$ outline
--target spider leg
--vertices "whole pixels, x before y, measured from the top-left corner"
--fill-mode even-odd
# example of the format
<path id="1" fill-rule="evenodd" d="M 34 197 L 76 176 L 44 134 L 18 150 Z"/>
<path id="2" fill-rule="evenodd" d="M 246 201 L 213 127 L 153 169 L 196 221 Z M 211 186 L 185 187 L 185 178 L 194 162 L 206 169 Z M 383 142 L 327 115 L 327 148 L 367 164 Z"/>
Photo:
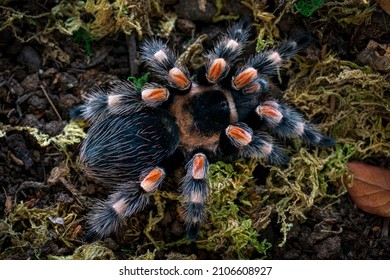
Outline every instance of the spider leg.
<path id="1" fill-rule="evenodd" d="M 182 182 L 181 189 L 184 202 L 184 220 L 188 238 L 192 240 L 195 239 L 200 228 L 206 218 L 205 204 L 208 196 L 208 185 L 206 179 L 209 167 L 209 163 L 206 156 L 202 153 L 196 153 L 187 164 L 186 167 L 187 172 Z"/>
<path id="2" fill-rule="evenodd" d="M 155 107 L 160 105 L 164 102 L 168 100 L 170 94 L 168 89 L 158 84 L 154 83 L 148 83 L 143 86 L 143 87 L 140 93 L 142 101 L 146 104 L 151 107 Z"/>
<path id="3" fill-rule="evenodd" d="M 242 93 L 246 95 L 253 94 L 262 94 L 268 92 L 269 88 L 269 84 L 264 75 L 259 75 L 257 79 L 247 85 L 242 89 Z"/>
<path id="4" fill-rule="evenodd" d="M 220 38 L 214 47 L 208 54 L 208 62 L 206 66 L 206 71 L 205 76 L 208 83 L 213 84 L 220 82 L 224 78 L 225 78 L 231 68 L 231 64 L 233 64 L 242 53 L 244 47 L 248 39 L 249 33 L 249 28 L 244 21 L 239 21 L 241 22 L 236 23 L 229 27 L 226 34 Z"/>
<path id="5" fill-rule="evenodd" d="M 285 42 L 279 47 L 273 50 L 261 53 L 251 57 L 244 66 L 237 70 L 231 81 L 231 85 L 234 89 L 239 90 L 244 89 L 251 84 L 255 82 L 263 75 L 274 75 L 279 67 L 281 66 L 284 61 L 309 45 L 311 41 L 311 37 L 307 35 L 304 35 L 297 38 L 289 40 Z"/>
<path id="6" fill-rule="evenodd" d="M 308 123 L 300 113 L 284 104 L 280 104 L 274 101 L 267 101 L 256 108 L 256 112 L 266 126 L 268 126 L 274 133 L 283 138 L 300 138 L 310 144 L 321 146 L 334 146 L 335 140 L 318 132 L 313 126 Z"/>
<path id="7" fill-rule="evenodd" d="M 131 216 L 143 210 L 149 201 L 149 194 L 155 192 L 161 184 L 165 176 L 165 172 L 162 168 L 157 167 L 147 169 L 140 175 L 140 182 L 131 182 L 125 185 L 118 185 L 115 192 L 110 195 L 105 201 L 99 201 L 93 208 L 89 215 L 87 225 L 88 232 L 86 236 L 103 238 L 108 236 L 112 233 L 117 232 L 121 225 L 123 218 Z"/>
<path id="8" fill-rule="evenodd" d="M 253 131 L 246 123 L 238 122 L 233 125 L 229 125 L 225 130 L 225 134 L 231 146 L 229 147 L 223 147 L 224 150 L 229 149 L 235 148 L 237 153 L 240 157 L 249 158 L 255 158 L 260 159 L 265 158 L 269 164 L 284 165 L 288 163 L 288 156 L 284 152 L 278 145 L 274 143 L 273 139 L 268 135 L 262 132 L 258 131 Z"/>
<path id="9" fill-rule="evenodd" d="M 70 114 L 71 117 L 77 119 L 85 119 L 91 124 L 106 118 L 111 115 L 126 115 L 131 113 L 138 112 L 146 106 L 153 107 L 158 106 L 169 98 L 169 92 L 167 88 L 155 83 L 146 83 L 141 90 L 137 89 L 129 82 L 119 82 L 107 91 L 100 89 L 95 89 L 89 94 L 84 96 L 84 104 L 73 108 Z"/>
<path id="10" fill-rule="evenodd" d="M 191 87 L 191 82 L 189 72 L 185 66 L 178 63 L 176 55 L 159 39 L 152 39 L 143 43 L 141 47 L 141 59 L 156 73 L 157 77 L 163 81 L 168 81 L 169 86 L 181 92 L 187 92 Z"/>

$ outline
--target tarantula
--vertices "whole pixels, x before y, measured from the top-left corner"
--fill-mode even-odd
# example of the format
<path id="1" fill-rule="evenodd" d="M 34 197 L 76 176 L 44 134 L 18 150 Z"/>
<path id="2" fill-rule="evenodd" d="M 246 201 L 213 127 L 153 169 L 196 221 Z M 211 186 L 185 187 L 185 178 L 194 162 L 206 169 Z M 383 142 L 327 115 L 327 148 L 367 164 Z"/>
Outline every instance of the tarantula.
<path id="1" fill-rule="evenodd" d="M 127 81 L 119 83 L 106 91 L 99 88 L 85 97 L 85 104 L 81 105 L 73 112 L 73 116 L 86 119 L 91 125 L 81 148 L 80 159 L 87 174 L 113 186 L 114 190 L 105 201 L 99 201 L 90 212 L 87 224 L 90 234 L 102 238 L 117 231 L 123 218 L 131 216 L 142 210 L 148 203 L 149 195 L 158 189 L 166 175 L 165 167 L 174 153 L 180 153 L 184 160 L 186 173 L 180 185 L 183 202 L 183 218 L 189 239 L 194 239 L 206 217 L 205 207 L 208 195 L 207 176 L 210 162 L 214 161 L 241 157 L 263 159 L 270 164 L 283 165 L 288 163 L 288 157 L 273 139 L 300 138 L 310 145 L 331 146 L 335 140 L 321 134 L 298 112 L 281 101 L 269 97 L 270 76 L 275 74 L 284 61 L 309 45 L 311 41 L 310 35 L 303 35 L 298 38 L 288 40 L 275 49 L 256 54 L 237 67 L 249 35 L 250 26 L 242 21 L 230 26 L 227 31 L 207 54 L 205 66 L 196 73 L 192 80 L 188 69 L 177 61 L 177 56 L 160 39 L 152 39 L 143 43 L 141 47 L 141 58 L 162 84 L 148 83 L 140 90 Z"/>

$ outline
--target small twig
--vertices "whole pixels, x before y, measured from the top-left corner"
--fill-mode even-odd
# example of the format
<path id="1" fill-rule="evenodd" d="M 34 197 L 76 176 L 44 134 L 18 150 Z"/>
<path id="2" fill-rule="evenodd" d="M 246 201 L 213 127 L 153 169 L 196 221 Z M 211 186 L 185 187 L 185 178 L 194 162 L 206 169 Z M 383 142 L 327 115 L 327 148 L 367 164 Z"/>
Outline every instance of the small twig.
<path id="1" fill-rule="evenodd" d="M 41 84 L 40 87 L 42 90 L 45 96 L 49 102 L 58 118 L 61 120 L 62 120 L 62 119 L 59 113 L 51 99 L 47 93 L 45 89 Z"/>
<path id="2" fill-rule="evenodd" d="M 332 230 L 321 230 L 321 233 L 326 233 L 341 234 L 343 232 L 343 228 L 341 227 L 340 226 L 339 230 L 336 231 Z"/>
<path id="3" fill-rule="evenodd" d="M 137 50 L 136 52 L 137 48 L 136 40 L 134 32 L 130 33 L 132 34 L 126 36 L 127 45 L 128 49 L 129 65 L 129 72 L 130 76 L 134 76 L 138 75 L 139 69 L 138 69 Z"/>
<path id="4" fill-rule="evenodd" d="M 389 230 L 389 226 L 390 218 L 386 217 L 384 219 L 381 235 L 384 237 L 388 237 Z"/>
<path id="5" fill-rule="evenodd" d="M 331 94 L 329 104 L 331 114 L 332 112 L 333 114 L 336 108 L 336 98 L 333 94 L 332 96 Z"/>
<path id="6" fill-rule="evenodd" d="M 83 204 L 80 200 L 81 194 L 76 188 L 74 185 L 67 181 L 65 177 L 60 177 L 59 180 L 72 195 L 78 204 L 79 206 L 83 207 Z"/>

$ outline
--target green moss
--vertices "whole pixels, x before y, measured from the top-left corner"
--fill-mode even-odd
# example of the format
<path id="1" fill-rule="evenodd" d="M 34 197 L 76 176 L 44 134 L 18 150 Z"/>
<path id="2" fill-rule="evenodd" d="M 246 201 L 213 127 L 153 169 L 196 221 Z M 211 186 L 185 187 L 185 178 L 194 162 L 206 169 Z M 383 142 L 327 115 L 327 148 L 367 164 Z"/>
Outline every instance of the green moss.
<path id="1" fill-rule="evenodd" d="M 197 69 L 204 65 L 205 63 L 205 59 L 203 55 L 202 57 L 203 51 L 203 42 L 209 37 L 205 34 L 203 34 L 198 37 L 197 37 L 195 41 L 190 44 L 186 49 L 180 56 L 178 59 L 178 63 L 185 65 L 187 65 L 193 69 Z"/>
<path id="2" fill-rule="evenodd" d="M 167 38 L 171 35 L 171 33 L 175 27 L 175 24 L 177 19 L 177 15 L 173 13 L 166 13 L 165 15 L 164 13 L 163 19 L 164 20 L 160 21 L 160 28 L 159 32 L 158 32 L 160 36 Z"/>
<path id="3" fill-rule="evenodd" d="M 333 18 L 337 22 L 344 28 L 350 25 L 366 25 L 370 23 L 372 14 L 376 9 L 376 5 L 374 1 L 366 0 L 343 0 L 339 1 L 326 1 L 323 6 L 324 8 L 319 11 L 325 13 L 319 21 L 329 21 L 329 18 Z"/>
<path id="4" fill-rule="evenodd" d="M 286 98 L 296 106 L 310 119 L 322 117 L 323 121 L 321 126 L 323 131 L 328 133 L 337 139 L 337 143 L 348 144 L 354 147 L 355 152 L 352 158 L 361 160 L 377 155 L 390 156 L 390 145 L 388 141 L 390 134 L 390 98 L 388 94 L 390 87 L 389 79 L 385 76 L 375 72 L 369 66 L 360 66 L 348 61 L 341 60 L 329 54 L 324 60 L 312 62 L 298 58 L 298 73 L 292 80 L 285 94 Z"/>
<path id="5" fill-rule="evenodd" d="M 107 248 L 105 244 L 101 241 L 97 241 L 90 244 L 85 244 L 80 246 L 76 249 L 72 255 L 68 256 L 49 256 L 49 259 L 54 260 L 115 260 L 116 258 L 114 253 L 111 249 Z"/>
<path id="6" fill-rule="evenodd" d="M 72 34 L 76 42 L 81 43 L 83 43 L 85 47 L 86 54 L 91 57 L 95 55 L 95 53 L 93 50 L 91 43 L 91 42 L 96 39 L 90 34 L 86 31 L 83 29 L 81 28 Z"/>
<path id="7" fill-rule="evenodd" d="M 256 48 L 256 52 L 260 52 L 272 47 L 273 47 L 280 37 L 280 33 L 278 28 L 278 24 L 286 12 L 292 10 L 292 3 L 288 2 L 281 11 L 277 14 L 271 13 L 267 11 L 267 7 L 265 5 L 254 0 L 246 0 L 241 3 L 246 6 L 253 11 L 253 15 L 254 21 L 253 25 L 257 28 L 258 32 L 257 31 Z"/>
<path id="8" fill-rule="evenodd" d="M 147 27 L 149 23 L 148 14 L 149 5 L 147 1 L 132 1 L 118 0 L 114 1 L 102 0 L 98 1 L 94 0 L 88 0 L 84 2 L 80 1 L 75 3 L 67 1 L 62 1 L 52 9 L 52 14 L 55 18 L 55 27 L 61 32 L 65 34 L 71 35 L 81 28 L 85 30 L 94 37 L 99 38 L 114 34 L 120 30 L 126 34 L 130 34 L 134 29 L 142 37 L 142 26 Z M 84 21 L 83 16 L 87 13 L 92 20 Z"/>
<path id="9" fill-rule="evenodd" d="M 74 120 L 71 120 L 64 128 L 61 134 L 55 136 L 51 136 L 43 133 L 36 128 L 30 127 L 26 127 L 5 125 L 0 122 L 0 137 L 4 137 L 8 131 L 15 131 L 13 130 L 22 131 L 26 131 L 37 140 L 37 143 L 42 147 L 46 147 L 52 144 L 56 146 L 62 151 L 66 151 L 68 145 L 71 145 L 79 143 L 85 138 L 86 134 L 83 129 L 85 123 Z"/>
<path id="10" fill-rule="evenodd" d="M 16 21 L 22 20 L 36 26 L 37 28 L 37 33 L 45 36 L 47 41 L 47 36 L 55 30 L 57 30 L 67 35 L 72 35 L 80 30 L 84 30 L 94 38 L 99 39 L 109 35 L 112 35 L 119 31 L 129 34 L 134 31 L 141 37 L 145 31 L 147 33 L 152 33 L 149 24 L 149 16 L 153 13 L 150 1 L 117 0 L 115 1 L 104 0 L 68 1 L 62 0 L 48 12 L 37 15 L 31 15 L 25 11 L 20 11 L 10 7 L 4 6 L 0 6 L 5 11 L 4 16 L 0 22 L 0 31 L 8 27 L 12 27 Z M 159 2 L 153 1 L 153 7 L 159 6 Z M 28 39 L 17 37 L 24 41 Z M 7 6 L 7 3 L 2 4 Z M 40 22 L 41 18 L 44 21 Z"/>
<path id="11" fill-rule="evenodd" d="M 67 209 L 62 209 L 59 204 L 51 207 L 42 209 L 28 207 L 28 203 L 19 203 L 13 207 L 12 211 L 6 215 L 4 219 L 0 220 L 0 247 L 7 241 L 7 246 L 5 250 L 0 253 L 0 259 L 11 259 L 15 258 L 34 259 L 46 258 L 45 253 L 45 248 L 52 246 L 58 243 L 63 247 L 61 251 L 74 250 L 80 242 L 72 238 L 72 231 L 79 222 L 77 219 L 77 214 Z"/>
<path id="12" fill-rule="evenodd" d="M 221 253 L 226 258 L 247 258 L 254 254 L 265 256 L 267 250 L 271 245 L 265 240 L 261 238 L 259 233 L 254 228 L 252 219 L 249 214 L 242 211 L 249 206 L 256 205 L 257 201 L 251 201 L 249 197 L 248 188 L 253 187 L 253 178 L 251 175 L 257 164 L 255 161 L 246 162 L 242 160 L 231 164 L 219 162 L 210 166 L 209 182 L 210 186 L 210 197 L 208 203 L 208 208 L 209 222 L 206 223 L 199 235 L 199 239 L 196 243 L 199 248 Z"/>
<path id="13" fill-rule="evenodd" d="M 130 76 L 126 79 L 132 83 L 136 90 L 141 90 L 141 89 L 145 84 L 148 80 L 151 73 L 150 72 L 146 72 L 146 73 L 139 77 L 136 77 Z"/>
<path id="14" fill-rule="evenodd" d="M 213 22 L 218 22 L 224 20 L 237 20 L 239 17 L 239 15 L 224 15 L 222 14 L 223 2 L 222 0 L 215 0 L 215 5 L 217 9 L 217 11 L 215 15 L 213 17 Z"/>
<path id="15" fill-rule="evenodd" d="M 294 5 L 298 11 L 302 14 L 307 17 L 309 17 L 317 10 L 321 7 L 324 2 L 324 0 L 315 0 L 311 1 L 305 0 L 300 0 L 296 2 L 295 1 Z"/>
<path id="16" fill-rule="evenodd" d="M 365 66 L 359 66 L 349 61 L 340 60 L 330 55 L 319 61 L 311 62 L 298 57 L 296 74 L 290 83 L 285 93 L 285 97 L 305 114 L 308 119 L 323 119 L 320 127 L 321 131 L 334 137 L 337 142 L 335 148 L 319 149 L 310 152 L 304 147 L 289 148 L 293 154 L 289 167 L 283 170 L 273 166 L 267 180 L 267 184 L 270 188 L 271 197 L 268 203 L 275 201 L 275 207 L 284 237 L 280 245 L 284 245 L 292 220 L 305 220 L 307 211 L 315 204 L 326 198 L 336 198 L 345 193 L 346 187 L 341 179 L 348 173 L 346 164 L 351 160 L 363 160 L 367 158 L 384 157 L 390 157 L 390 144 L 388 140 L 390 136 L 390 98 L 388 94 L 390 87 L 390 83 L 386 77 Z"/>

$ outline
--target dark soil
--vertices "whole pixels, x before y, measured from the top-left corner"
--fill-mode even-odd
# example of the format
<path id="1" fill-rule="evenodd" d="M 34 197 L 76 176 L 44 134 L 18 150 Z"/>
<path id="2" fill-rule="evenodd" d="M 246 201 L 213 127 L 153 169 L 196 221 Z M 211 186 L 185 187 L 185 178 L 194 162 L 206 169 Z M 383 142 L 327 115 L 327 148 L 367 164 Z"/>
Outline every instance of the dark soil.
<path id="1" fill-rule="evenodd" d="M 50 136 L 59 135 L 69 120 L 69 111 L 75 105 L 82 102 L 82 96 L 95 86 L 106 86 L 117 80 L 125 80 L 129 76 L 141 76 L 143 68 L 134 61 L 129 62 L 129 52 L 139 40 L 133 36 L 128 37 L 120 32 L 91 43 L 94 55 L 88 56 L 84 43 L 57 31 L 52 33 L 61 48 L 70 58 L 68 64 L 44 55 L 49 51 L 49 44 L 45 45 L 33 38 L 36 27 L 23 19 L 15 21 L 11 26 L 0 31 L 0 125 L 33 127 Z M 16 246 L 13 238 L 0 232 L 0 251 L 3 257 L 8 259 L 47 258 L 51 256 L 64 256 L 73 255 L 75 247 L 91 243 L 83 239 L 86 214 L 94 198 L 105 198 L 109 189 L 89 178 L 85 178 L 77 166 L 78 144 L 67 146 L 66 153 L 53 144 L 42 148 L 27 130 L 15 130 L 7 132 L 0 140 L 0 221 L 10 216 L 21 203 L 29 209 L 45 209 L 54 205 L 61 205 L 63 213 L 70 209 L 77 213 L 76 221 L 69 230 L 73 238 L 73 246 L 67 246 L 57 237 L 46 237 L 38 253 L 21 245 L 20 250 L 10 249 Z M 330 201 L 324 201 L 324 205 L 316 205 L 308 214 L 305 221 L 295 221 L 284 246 L 278 247 L 282 239 L 279 226 L 272 215 L 270 224 L 260 235 L 274 245 L 267 252 L 267 259 L 390 259 L 390 239 L 388 235 L 388 220 L 359 210 L 346 194 L 327 207 Z M 306 18 L 299 14 L 286 14 L 278 25 L 282 38 L 305 32 L 312 33 L 315 41 L 311 47 L 311 56 L 320 55 L 324 48 L 345 60 L 356 61 L 358 55 L 371 39 L 381 43 L 389 43 L 389 34 L 390 17 L 378 7 L 368 25 L 348 25 L 343 28 L 332 18 L 325 22 L 320 22 L 316 13 L 311 17 Z M 211 19 L 217 9 L 212 1 L 207 1 L 207 12 L 191 13 L 191 5 L 198 1 L 166 1 L 165 9 L 178 15 L 178 27 L 172 32 L 170 41 L 179 52 L 183 52 L 185 39 L 207 33 L 208 39 L 203 43 L 206 48 L 211 46 L 219 31 L 225 28 L 226 22 L 211 23 Z M 128 258 L 129 254 L 138 256 L 156 248 L 144 235 L 107 238 L 103 243 L 114 252 L 116 258 Z M 164 217 L 151 232 L 157 241 L 163 238 L 167 244 L 185 237 L 182 222 L 176 213 L 177 202 L 168 200 Z M 194 244 L 159 249 L 153 257 L 159 259 L 189 257 L 203 259 L 219 259 L 225 257 L 223 252 L 212 252 L 200 249 Z M 50 10 L 50 4 L 26 4 L 22 1 L 12 1 L 7 5 L 17 10 L 25 10 L 36 15 Z M 16 238 L 25 238 L 27 218 L 16 220 L 12 230 Z M 252 12 L 244 6 L 229 6 L 225 0 L 223 15 L 233 11 L 245 16 L 252 16 Z M 148 221 L 148 210 L 155 207 L 152 203 L 147 210 L 137 216 L 135 228 L 142 230 Z M 279 13 L 285 1 L 276 1 L 277 5 L 269 4 L 266 11 Z M 54 171 L 66 173 L 50 183 Z M 70 175 L 63 171 L 64 164 L 71 162 Z M 248 258 L 262 257 L 248 251 Z M 56 227 L 56 222 L 47 225 L 53 232 Z M 0 6 L 0 17 L 6 14 Z M 21 38 L 32 38 L 22 43 Z M 158 19 L 151 24 L 157 25 Z M 5 234 L 6 228 L 0 228 Z"/>

